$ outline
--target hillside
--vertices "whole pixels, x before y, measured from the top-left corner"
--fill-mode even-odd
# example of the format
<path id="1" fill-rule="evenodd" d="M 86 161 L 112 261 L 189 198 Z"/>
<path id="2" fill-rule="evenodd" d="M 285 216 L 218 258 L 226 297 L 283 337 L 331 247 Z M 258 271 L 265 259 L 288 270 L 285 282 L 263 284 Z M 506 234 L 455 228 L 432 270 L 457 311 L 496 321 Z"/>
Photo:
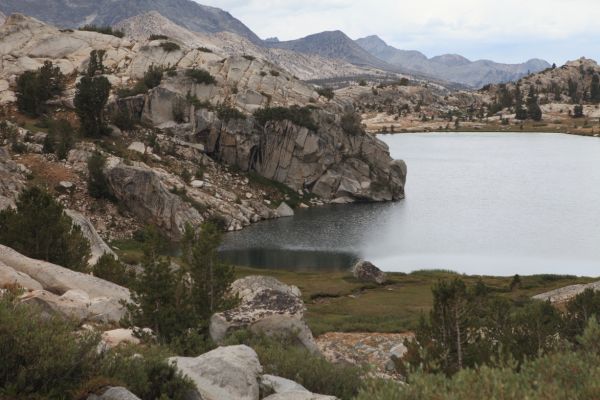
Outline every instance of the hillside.
<path id="1" fill-rule="evenodd" d="M 191 31 L 186 29 L 165 17 L 156 11 L 151 11 L 121 21 L 114 26 L 118 29 L 124 31 L 127 37 L 142 41 L 147 39 L 151 34 L 161 34 L 190 47 L 204 47 L 224 56 L 230 56 L 243 54 L 262 59 L 277 65 L 301 79 L 306 80 L 324 79 L 342 76 L 350 77 L 354 76 L 384 74 L 384 72 L 371 68 L 362 68 L 350 63 L 313 54 L 300 53 L 295 51 L 260 46 L 243 37 L 231 32 L 223 32 L 212 34 L 205 34 Z"/>
<path id="2" fill-rule="evenodd" d="M 448 54 L 430 58 L 417 51 L 399 50 L 389 45 L 377 36 L 370 36 L 356 40 L 357 44 L 374 56 L 398 68 L 403 68 L 410 71 L 448 81 L 456 82 L 478 88 L 490 83 L 499 83 L 517 80 L 530 73 L 538 72 L 551 66 L 546 61 L 535 59 L 519 64 L 502 64 L 487 60 L 471 61 L 460 55 Z"/>
<path id="3" fill-rule="evenodd" d="M 125 19 L 151 11 L 155 11 L 184 27 L 192 31 L 207 33 L 213 33 L 225 31 L 235 33 L 255 43 L 261 43 L 260 38 L 241 22 L 227 12 L 217 8 L 202 5 L 190 0 L 66 0 L 3 0 L 0 4 L 0 11 L 7 15 L 14 13 L 22 13 L 60 27 L 73 28 L 88 24 L 111 26 Z"/>

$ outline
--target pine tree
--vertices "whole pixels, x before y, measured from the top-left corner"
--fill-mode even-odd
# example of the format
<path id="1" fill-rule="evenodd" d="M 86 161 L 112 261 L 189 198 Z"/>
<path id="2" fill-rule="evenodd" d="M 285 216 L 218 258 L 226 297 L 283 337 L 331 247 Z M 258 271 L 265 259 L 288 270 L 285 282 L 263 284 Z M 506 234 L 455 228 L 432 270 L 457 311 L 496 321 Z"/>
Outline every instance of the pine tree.
<path id="1" fill-rule="evenodd" d="M 18 77 L 17 82 L 17 105 L 20 111 L 35 116 L 41 115 L 46 110 L 45 103 L 53 97 L 61 94 L 64 89 L 64 76 L 58 67 L 53 66 L 52 62 L 46 61 L 42 67 L 36 71 L 27 71 Z"/>
<path id="2" fill-rule="evenodd" d="M 92 50 L 90 54 L 90 58 L 87 71 L 87 77 L 93 77 L 99 74 L 104 74 L 105 70 L 103 63 L 103 59 L 105 55 L 105 50 Z"/>
<path id="3" fill-rule="evenodd" d="M 538 103 L 538 98 L 535 89 L 536 88 L 531 84 L 527 101 L 527 116 L 531 119 L 535 121 L 542 121 L 542 111 Z"/>
<path id="4" fill-rule="evenodd" d="M 109 186 L 108 181 L 104 173 L 104 168 L 106 163 L 106 159 L 100 152 L 95 152 L 88 160 L 87 164 L 88 170 L 88 191 L 90 195 L 95 198 L 104 198 L 111 199 L 112 195 Z"/>
<path id="5" fill-rule="evenodd" d="M 200 232 L 196 233 L 189 225 L 186 230 L 183 242 L 183 251 L 186 268 L 192 280 L 191 289 L 191 296 L 195 309 L 196 314 L 208 318 L 214 313 L 225 309 L 231 306 L 231 302 L 227 298 L 226 293 L 234 279 L 234 268 L 219 260 L 218 249 L 222 241 L 222 231 L 214 224 L 209 222 L 202 225 Z"/>
<path id="6" fill-rule="evenodd" d="M 150 328 L 161 342 L 169 343 L 183 333 L 187 326 L 192 326 L 197 317 L 189 311 L 187 304 L 189 303 L 181 291 L 184 280 L 183 271 L 172 269 L 169 258 L 161 256 L 160 251 L 164 241 L 156 228 L 150 227 L 146 229 L 144 248 L 144 254 L 142 262 L 143 272 L 140 276 L 131 286 L 131 294 L 132 302 L 127 305 L 128 313 L 124 321 L 127 326 Z"/>
<path id="7" fill-rule="evenodd" d="M 76 112 L 80 120 L 82 132 L 85 136 L 94 137 L 98 137 L 109 132 L 105 123 L 104 118 L 104 109 L 109 97 L 111 86 L 107 78 L 102 76 L 89 77 L 84 75 L 76 87 L 76 93 L 74 101 Z"/>
<path id="8" fill-rule="evenodd" d="M 37 187 L 33 187 L 22 192 L 17 202 L 16 210 L 8 209 L 0 212 L 0 243 L 12 248 L 17 251 L 32 258 L 44 260 L 78 271 L 85 271 L 90 254 L 90 246 L 77 225 L 65 214 L 62 206 L 48 193 Z"/>
<path id="9" fill-rule="evenodd" d="M 515 92 L 515 118 L 518 120 L 526 120 L 527 118 L 527 111 L 523 104 L 523 100 L 521 91 L 519 86 L 517 84 Z"/>
<path id="10" fill-rule="evenodd" d="M 590 98 L 592 102 L 596 103 L 600 102 L 600 78 L 598 74 L 594 74 L 592 78 L 592 80 L 590 90 Z"/>
<path id="11" fill-rule="evenodd" d="M 465 346 L 467 338 L 467 322 L 469 314 L 469 308 L 466 286 L 464 282 L 458 278 L 450 282 L 441 281 L 436 284 L 432 289 L 434 301 L 430 317 L 433 343 L 441 348 L 437 351 L 442 355 L 443 369 L 448 372 L 462 369 L 465 365 L 464 361 L 465 353 Z"/>

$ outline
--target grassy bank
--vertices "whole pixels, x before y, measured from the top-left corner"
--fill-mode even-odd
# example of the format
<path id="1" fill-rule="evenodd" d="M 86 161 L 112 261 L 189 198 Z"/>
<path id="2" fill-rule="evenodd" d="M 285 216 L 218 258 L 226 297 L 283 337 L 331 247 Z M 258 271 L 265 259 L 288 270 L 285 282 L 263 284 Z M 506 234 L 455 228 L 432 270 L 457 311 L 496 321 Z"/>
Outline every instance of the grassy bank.
<path id="1" fill-rule="evenodd" d="M 308 322 L 316 335 L 330 331 L 353 332 L 403 332 L 414 329 L 422 313 L 428 311 L 432 304 L 431 287 L 437 280 L 451 278 L 458 275 L 449 271 L 419 271 L 408 274 L 395 273 L 389 274 L 389 282 L 381 287 L 365 284 L 358 281 L 349 273 L 337 272 L 298 272 L 255 269 L 239 267 L 237 273 L 239 277 L 256 274 L 272 276 L 286 283 L 298 286 L 302 291 L 308 310 L 307 316 Z M 514 299 L 525 298 L 557 288 L 575 284 L 591 282 L 595 279 L 569 276 L 540 275 L 521 277 L 521 287 L 511 291 L 509 287 L 512 281 L 512 277 L 481 277 L 460 275 L 467 284 L 476 284 L 480 279 L 492 290 L 500 294 Z"/>
<path id="2" fill-rule="evenodd" d="M 432 304 L 431 286 L 441 279 L 450 279 L 459 275 L 468 285 L 475 285 L 480 279 L 490 289 L 499 294 L 516 300 L 529 298 L 534 295 L 569 285 L 592 282 L 597 279 L 568 276 L 546 275 L 522 276 L 520 287 L 510 290 L 512 277 L 471 276 L 461 275 L 451 271 L 417 271 L 409 274 L 397 273 L 389 273 L 387 284 L 380 286 L 360 282 L 354 278 L 350 272 L 304 272 L 236 267 L 237 278 L 252 275 L 264 275 L 274 277 L 287 284 L 298 286 L 301 290 L 308 310 L 307 321 L 316 335 L 327 332 L 405 332 L 415 328 L 422 313 L 428 312 Z M 140 262 L 142 255 L 140 243 L 134 240 L 123 240 L 110 243 L 124 262 L 135 264 Z M 177 252 L 171 249 L 170 255 Z"/>

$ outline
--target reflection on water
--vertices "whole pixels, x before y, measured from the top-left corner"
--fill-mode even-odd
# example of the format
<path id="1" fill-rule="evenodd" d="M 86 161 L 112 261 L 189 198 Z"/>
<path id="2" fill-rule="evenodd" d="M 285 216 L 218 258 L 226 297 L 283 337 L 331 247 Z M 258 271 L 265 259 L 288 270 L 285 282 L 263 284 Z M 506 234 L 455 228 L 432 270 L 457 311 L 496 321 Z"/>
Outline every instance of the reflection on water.
<path id="1" fill-rule="evenodd" d="M 385 270 L 408 272 L 415 269 L 432 268 L 452 269 L 465 273 L 499 275 L 546 273 L 563 273 L 593 276 L 600 276 L 600 139 L 554 134 L 443 134 L 406 134 L 382 137 L 389 145 L 393 157 L 407 160 L 409 174 L 405 200 L 395 203 L 334 206 L 298 211 L 295 217 L 264 222 L 226 236 L 224 254 L 237 264 L 268 268 L 335 269 L 349 267 L 356 258 L 367 258 Z"/>
<path id="2" fill-rule="evenodd" d="M 252 266 L 260 268 L 273 269 L 281 268 L 290 270 L 303 272 L 320 271 L 341 271 L 346 270 L 357 261 L 357 255 L 349 253 L 331 251 L 309 250 L 273 249 L 257 247 L 255 248 L 232 250 L 225 250 L 221 252 L 222 259 L 227 262 L 236 265 Z"/>

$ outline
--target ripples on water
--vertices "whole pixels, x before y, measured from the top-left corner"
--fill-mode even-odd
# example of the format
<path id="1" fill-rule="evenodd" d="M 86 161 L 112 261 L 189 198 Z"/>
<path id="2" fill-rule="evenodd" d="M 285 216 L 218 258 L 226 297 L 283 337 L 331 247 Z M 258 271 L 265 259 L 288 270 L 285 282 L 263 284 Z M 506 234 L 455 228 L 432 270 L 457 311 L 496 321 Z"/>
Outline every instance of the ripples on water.
<path id="1" fill-rule="evenodd" d="M 405 200 L 396 203 L 332 206 L 299 211 L 295 217 L 259 223 L 240 232 L 227 235 L 223 254 L 230 260 L 240 264 L 260 267 L 298 269 L 346 269 L 358 258 L 366 258 L 388 271 L 408 271 L 432 268 L 452 269 L 463 273 L 498 275 L 552 273 L 600 276 L 600 139 L 556 134 L 522 133 L 510 134 L 430 133 L 390 135 L 381 137 L 388 144 L 393 157 L 406 160 L 409 172 Z"/>

